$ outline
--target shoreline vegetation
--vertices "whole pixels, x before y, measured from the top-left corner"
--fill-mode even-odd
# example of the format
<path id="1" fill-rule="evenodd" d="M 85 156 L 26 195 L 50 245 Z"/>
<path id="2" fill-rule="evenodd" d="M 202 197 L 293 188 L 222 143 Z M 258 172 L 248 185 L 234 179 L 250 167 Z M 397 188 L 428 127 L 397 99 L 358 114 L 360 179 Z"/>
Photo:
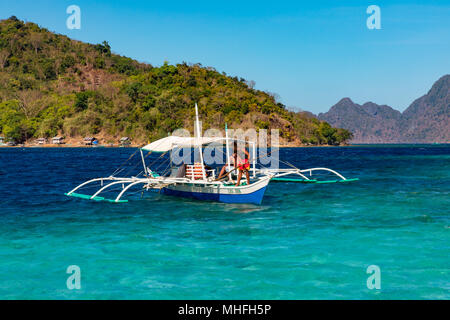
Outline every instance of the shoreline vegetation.
<path id="1" fill-rule="evenodd" d="M 441 146 L 450 146 L 450 143 L 369 143 L 365 144 L 361 143 L 357 143 L 353 144 L 343 144 L 338 146 L 334 145 L 279 145 L 278 148 L 309 148 L 332 147 L 371 147 L 394 146 L 434 146 L 432 145 Z M 0 148 L 87 148 L 115 148 L 124 147 L 119 144 L 99 145 L 68 144 L 63 144 L 59 145 L 53 144 L 46 144 L 42 145 L 34 144 L 21 144 L 13 146 L 4 145 L 0 145 Z M 140 148 L 144 145 L 138 144 L 132 144 L 124 148 Z"/>
<path id="2" fill-rule="evenodd" d="M 193 104 L 198 103 L 202 119 L 203 130 L 214 128 L 223 128 L 226 122 L 231 129 L 279 130 L 280 145 L 300 146 L 307 145 L 343 145 L 353 137 L 351 132 L 341 128 L 335 128 L 325 121 L 318 120 L 312 113 L 291 111 L 280 102 L 276 94 L 255 89 L 255 83 L 200 64 L 183 63 L 172 65 L 167 62 L 157 67 L 122 56 L 113 53 L 107 41 L 97 44 L 84 43 L 50 31 L 31 22 L 24 22 L 13 16 L 0 22 L 0 134 L 5 143 L 11 141 L 17 144 L 32 142 L 39 138 L 66 137 L 66 141 L 81 137 L 96 137 L 101 144 L 117 143 L 119 137 L 129 137 L 134 145 L 139 145 L 162 138 L 179 128 L 193 128 Z"/>
<path id="3" fill-rule="evenodd" d="M 8 146 L 6 145 L 0 145 L 0 148 L 114 148 L 123 147 L 118 144 L 90 146 L 78 144 L 80 145 L 65 144 L 63 145 L 48 144 L 44 145 L 30 144 L 25 144 L 23 145 Z M 295 145 L 281 145 L 277 148 L 303 148 L 326 147 L 337 147 L 334 145 L 311 145 L 307 146 L 305 145 L 301 146 Z M 143 145 L 136 145 L 132 144 L 123 148 L 139 148 Z M 345 144 L 347 145 L 340 145 L 340 147 L 351 147 L 355 145 Z"/>
<path id="4" fill-rule="evenodd" d="M 0 147 L 25 148 L 97 148 L 110 147 L 114 148 L 121 147 L 140 148 L 154 141 L 148 141 L 144 143 L 136 142 L 129 139 L 126 144 L 122 143 L 120 139 L 116 139 L 115 142 L 109 142 L 105 139 L 101 139 L 91 138 L 95 143 L 86 144 L 86 140 L 80 137 L 74 138 L 63 138 L 63 142 L 58 144 L 52 142 L 52 139 L 48 139 L 43 143 L 38 143 L 37 139 L 31 139 L 28 141 L 23 142 L 12 145 L 9 145 L 0 141 Z M 285 143 L 280 143 L 276 146 L 280 148 L 313 147 L 333 147 L 338 145 L 330 145 L 326 144 L 316 145 L 309 144 Z M 338 146 L 351 146 L 351 144 L 343 143 Z M 269 139 L 267 147 L 271 148 L 272 146 Z"/>

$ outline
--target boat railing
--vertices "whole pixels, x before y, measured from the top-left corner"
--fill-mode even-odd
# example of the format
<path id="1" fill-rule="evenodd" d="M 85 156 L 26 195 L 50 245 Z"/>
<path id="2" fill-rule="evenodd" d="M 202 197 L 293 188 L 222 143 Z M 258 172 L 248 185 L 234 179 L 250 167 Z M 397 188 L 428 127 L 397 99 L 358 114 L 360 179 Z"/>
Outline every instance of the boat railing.
<path id="1" fill-rule="evenodd" d="M 289 168 L 283 169 L 285 168 L 273 169 L 269 168 L 265 169 L 260 169 L 259 172 L 264 174 L 265 173 L 270 173 L 274 174 L 274 177 L 281 177 L 289 175 L 294 174 L 300 175 L 303 179 L 307 180 L 311 180 L 306 176 L 305 177 L 304 173 L 309 173 L 310 178 L 312 176 L 312 172 L 317 171 L 325 171 L 330 172 L 337 176 L 341 179 L 343 180 L 347 180 L 343 175 L 334 170 L 328 168 L 320 167 L 316 167 L 318 168 L 301 169 L 291 168 L 293 169 Z"/>

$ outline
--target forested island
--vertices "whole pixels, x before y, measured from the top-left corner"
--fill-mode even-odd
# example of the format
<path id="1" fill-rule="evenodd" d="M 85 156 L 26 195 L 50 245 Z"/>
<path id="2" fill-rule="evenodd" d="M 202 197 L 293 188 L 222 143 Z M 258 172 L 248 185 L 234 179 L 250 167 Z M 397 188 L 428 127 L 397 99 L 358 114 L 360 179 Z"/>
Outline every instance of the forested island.
<path id="1" fill-rule="evenodd" d="M 110 45 L 105 41 L 100 44 L 90 44 L 70 39 L 66 36 L 54 33 L 31 22 L 25 23 L 15 17 L 0 21 L 0 136 L 18 143 L 33 141 L 37 138 L 47 138 L 59 135 L 71 138 L 80 138 L 94 135 L 103 143 L 113 143 L 123 136 L 128 136 L 136 143 L 144 143 L 160 138 L 180 127 L 193 129 L 193 105 L 197 102 L 202 116 L 203 128 L 223 128 L 225 122 L 232 128 L 280 129 L 280 143 L 293 146 L 310 145 L 342 145 L 353 136 L 350 131 L 334 127 L 306 112 L 289 111 L 273 94 L 254 89 L 254 82 L 220 73 L 213 68 L 195 64 L 184 63 L 173 65 L 166 63 L 157 67 L 112 53 Z"/>

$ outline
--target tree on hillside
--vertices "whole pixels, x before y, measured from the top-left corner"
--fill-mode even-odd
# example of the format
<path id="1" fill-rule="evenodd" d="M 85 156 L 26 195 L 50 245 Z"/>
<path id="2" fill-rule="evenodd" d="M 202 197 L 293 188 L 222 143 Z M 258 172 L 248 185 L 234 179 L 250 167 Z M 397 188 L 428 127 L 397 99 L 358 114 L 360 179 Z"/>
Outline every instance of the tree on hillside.
<path id="1" fill-rule="evenodd" d="M 0 66 L 2 70 L 3 70 L 6 65 L 7 60 L 10 55 L 10 53 L 7 49 L 4 49 L 0 50 Z"/>
<path id="2" fill-rule="evenodd" d="M 21 103 L 19 103 L 23 111 L 23 112 L 27 119 L 37 115 L 40 110 L 39 109 L 39 100 L 42 96 L 42 93 L 38 90 L 33 89 L 31 90 L 22 90 L 17 92 L 17 97 L 20 102 Z"/>
<path id="3" fill-rule="evenodd" d="M 18 102 L 16 100 L 7 101 L 0 104 L 0 131 L 7 137 L 5 138 L 11 139 L 17 142 L 22 142 L 24 141 L 33 134 L 30 123 L 29 123 L 24 115 L 20 110 Z"/>
<path id="4" fill-rule="evenodd" d="M 41 48 L 42 42 L 42 38 L 41 34 L 36 32 L 32 32 L 30 35 L 30 40 L 29 40 L 33 47 L 35 51 L 35 54 L 37 54 L 39 49 Z"/>

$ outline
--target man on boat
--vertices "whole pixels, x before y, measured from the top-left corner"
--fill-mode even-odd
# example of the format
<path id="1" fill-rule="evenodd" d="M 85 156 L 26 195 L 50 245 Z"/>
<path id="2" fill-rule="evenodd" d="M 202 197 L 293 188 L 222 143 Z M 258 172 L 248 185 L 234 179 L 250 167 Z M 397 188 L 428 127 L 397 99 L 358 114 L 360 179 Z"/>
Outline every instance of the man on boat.
<path id="1" fill-rule="evenodd" d="M 247 179 L 247 184 L 250 185 L 250 176 L 249 174 L 250 164 L 249 160 L 250 156 L 249 152 L 247 151 L 245 147 L 238 150 L 237 142 L 234 142 L 233 153 L 230 157 L 228 161 L 234 164 L 234 168 L 227 173 L 224 172 L 228 169 L 228 163 L 223 166 L 219 175 L 218 180 L 225 176 L 231 174 L 231 172 L 235 170 L 239 170 L 236 186 L 240 186 L 240 181 L 244 172 Z M 240 155 L 244 154 L 244 160 Z"/>
<path id="2" fill-rule="evenodd" d="M 249 158 L 250 156 L 247 150 L 244 147 L 244 151 L 245 155 L 243 163 L 241 162 L 240 164 L 238 161 L 238 170 L 239 170 L 237 183 L 236 184 L 237 187 L 238 185 L 239 187 L 243 172 L 244 173 L 245 173 L 247 181 L 247 185 L 251 184 L 250 183 L 250 178 L 249 171 L 250 167 Z"/>

